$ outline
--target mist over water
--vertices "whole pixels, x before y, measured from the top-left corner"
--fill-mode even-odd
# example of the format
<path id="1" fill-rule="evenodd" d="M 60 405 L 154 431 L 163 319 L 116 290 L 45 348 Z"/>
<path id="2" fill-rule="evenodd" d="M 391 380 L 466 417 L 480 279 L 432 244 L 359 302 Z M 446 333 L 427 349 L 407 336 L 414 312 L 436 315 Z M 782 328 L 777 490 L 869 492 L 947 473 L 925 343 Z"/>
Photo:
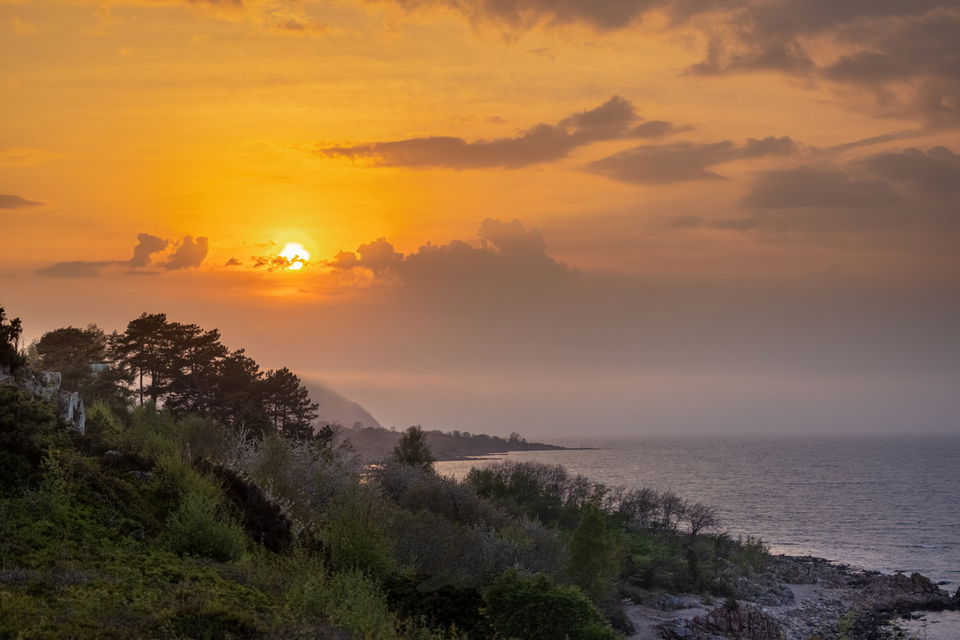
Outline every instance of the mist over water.
<path id="1" fill-rule="evenodd" d="M 960 582 L 960 478 L 957 473 L 960 456 L 960 436 L 892 436 L 852 438 L 682 438 L 580 439 L 557 443 L 563 445 L 598 447 L 594 450 L 521 452 L 507 453 L 504 458 L 557 464 L 609 485 L 666 489 L 717 508 L 725 530 L 736 536 L 760 536 L 778 553 L 819 556 L 860 567 L 884 571 L 918 571 L 936 581 L 948 581 L 951 592 Z M 439 472 L 460 476 L 490 461 L 439 462 Z"/>

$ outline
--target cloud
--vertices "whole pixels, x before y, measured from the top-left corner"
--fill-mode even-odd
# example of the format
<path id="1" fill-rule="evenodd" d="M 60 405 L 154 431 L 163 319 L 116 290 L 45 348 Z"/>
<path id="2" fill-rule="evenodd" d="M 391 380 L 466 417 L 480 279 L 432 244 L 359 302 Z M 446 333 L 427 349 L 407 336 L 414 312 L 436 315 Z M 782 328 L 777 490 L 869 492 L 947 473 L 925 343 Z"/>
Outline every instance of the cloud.
<path id="1" fill-rule="evenodd" d="M 632 148 L 593 162 L 586 166 L 588 171 L 630 184 L 666 184 L 696 180 L 723 179 L 723 176 L 711 170 L 713 166 L 735 160 L 756 158 L 773 155 L 786 156 L 796 152 L 797 144 L 788 137 L 771 137 L 760 139 L 749 139 L 739 146 L 729 140 L 712 143 L 678 142 L 660 145 L 644 145 Z"/>
<path id="2" fill-rule="evenodd" d="M 559 282 L 574 273 L 546 253 L 547 246 L 538 229 L 528 229 L 518 220 L 507 222 L 486 218 L 477 232 L 479 246 L 457 239 L 441 245 L 428 243 L 407 256 L 399 252 L 384 237 L 362 245 L 354 252 L 342 251 L 326 264 L 339 272 L 366 268 L 377 278 L 386 279 L 426 291 L 445 291 L 449 296 L 453 291 L 458 298 L 477 296 L 477 301 L 492 293 L 529 292 L 541 286 Z"/>
<path id="3" fill-rule="evenodd" d="M 133 255 L 128 264 L 135 269 L 145 267 L 150 263 L 152 255 L 166 249 L 170 241 L 145 233 L 140 233 L 138 236 L 138 243 L 133 250 Z"/>
<path id="4" fill-rule="evenodd" d="M 516 169 L 563 158 L 576 148 L 604 140 L 625 139 L 656 138 L 678 130 L 672 123 L 664 121 L 642 121 L 630 102 L 619 96 L 613 96 L 610 100 L 596 108 L 572 114 L 553 125 L 540 123 L 517 136 L 469 142 L 463 138 L 446 136 L 434 136 L 347 146 L 320 147 L 316 152 L 322 156 L 367 160 L 374 166 L 391 167 L 463 169 L 494 168 Z"/>
<path id="5" fill-rule="evenodd" d="M 121 263 L 114 261 L 68 261 L 66 262 L 59 262 L 49 267 L 39 269 L 36 273 L 43 276 L 67 278 L 96 277 L 100 275 L 102 268 Z"/>
<path id="6" fill-rule="evenodd" d="M 170 241 L 147 233 L 141 233 L 137 236 L 138 242 L 133 249 L 133 256 L 127 260 L 103 260 L 91 261 L 79 260 L 58 262 L 48 267 L 42 268 L 36 271 L 38 275 L 63 278 L 94 277 L 100 276 L 106 268 L 129 267 L 123 275 L 155 275 L 159 272 L 144 269 L 150 265 L 154 255 L 163 251 L 171 245 Z M 191 236 L 185 236 L 177 248 L 160 266 L 167 270 L 181 269 L 199 266 L 206 256 L 208 245 L 206 237 L 198 237 L 195 242 Z"/>
<path id="7" fill-rule="evenodd" d="M 208 252 L 208 239 L 205 237 L 197 237 L 195 241 L 192 236 L 185 236 L 180 244 L 167 261 L 160 265 L 167 270 L 176 270 L 201 266 Z"/>
<path id="8" fill-rule="evenodd" d="M 396 4 L 408 8 L 437 7 L 452 7 L 473 21 L 490 22 L 516 28 L 529 28 L 540 24 L 551 25 L 582 24 L 600 31 L 621 29 L 636 23 L 651 11 L 659 10 L 667 13 L 675 23 L 722 6 L 737 4 L 736 0 L 590 0 L 527 0 L 511 2 L 500 0 L 391 0 Z"/>
<path id="9" fill-rule="evenodd" d="M 902 184 L 907 187 L 929 193 L 953 193 L 960 194 L 960 156 L 943 146 L 938 146 L 925 151 L 910 147 L 900 152 L 888 152 L 875 155 L 865 160 L 867 169 L 875 175 Z"/>
<path id="10" fill-rule="evenodd" d="M 17 209 L 41 206 L 43 202 L 33 201 L 16 195 L 8 194 L 0 194 L 0 209 Z"/>
<path id="11" fill-rule="evenodd" d="M 878 110 L 894 114 L 918 116 L 934 126 L 955 126 L 960 124 L 960 11 L 955 0 L 894 0 L 882 2 L 871 0 L 777 0 L 763 3 L 746 2 L 716 25 L 704 60 L 689 69 L 693 73 L 714 75 L 758 71 L 771 71 L 823 80 L 837 85 L 865 90 L 875 97 Z"/>
<path id="12" fill-rule="evenodd" d="M 240 260 L 234 257 L 232 257 L 223 265 L 226 267 L 240 266 L 241 264 Z"/>
<path id="13" fill-rule="evenodd" d="M 701 216 L 675 215 L 663 219 L 666 228 L 681 229 L 707 228 L 740 231 L 762 231 L 780 233 L 832 233 L 836 232 L 857 233 L 891 232 L 890 244 L 920 241 L 929 246 L 956 243 L 960 222 L 960 157 L 945 147 L 934 147 L 925 151 L 913 148 L 879 153 L 852 160 L 843 165 L 800 166 L 782 170 L 765 171 L 757 173 L 740 202 L 753 211 L 744 216 L 721 219 L 707 219 Z"/>
<path id="14" fill-rule="evenodd" d="M 842 170 L 802 166 L 790 169 L 764 172 L 758 175 L 743 199 L 743 203 L 750 207 L 765 208 L 886 206 L 900 199 L 888 183 L 878 179 L 857 179 Z"/>

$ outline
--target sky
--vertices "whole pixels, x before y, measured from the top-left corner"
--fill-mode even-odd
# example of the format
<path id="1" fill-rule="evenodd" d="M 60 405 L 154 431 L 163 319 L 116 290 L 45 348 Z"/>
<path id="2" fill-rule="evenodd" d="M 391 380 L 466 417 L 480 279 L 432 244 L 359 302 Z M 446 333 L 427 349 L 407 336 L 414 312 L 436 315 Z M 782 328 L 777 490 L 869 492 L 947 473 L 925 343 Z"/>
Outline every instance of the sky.
<path id="1" fill-rule="evenodd" d="M 110 331 L 146 311 L 220 330 L 228 347 L 243 347 L 264 366 L 288 366 L 310 381 L 321 381 L 368 408 L 383 424 L 545 437 L 606 435 L 960 433 L 960 6 L 953 0 L 196 0 L 0 0 L 0 305 L 22 320 L 29 340 L 57 327 L 95 323 Z"/>

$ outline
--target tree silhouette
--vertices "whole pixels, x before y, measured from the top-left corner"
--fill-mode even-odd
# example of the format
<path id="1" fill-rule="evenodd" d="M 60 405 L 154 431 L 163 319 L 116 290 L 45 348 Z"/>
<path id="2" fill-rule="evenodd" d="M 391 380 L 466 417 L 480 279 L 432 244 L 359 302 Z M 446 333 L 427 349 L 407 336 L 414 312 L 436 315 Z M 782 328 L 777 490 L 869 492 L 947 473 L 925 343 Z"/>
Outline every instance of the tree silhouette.
<path id="1" fill-rule="evenodd" d="M 6 318 L 5 308 L 0 307 L 0 368 L 6 369 L 12 373 L 14 372 L 25 363 L 24 357 L 20 354 L 19 347 L 19 342 L 22 331 L 21 322 L 19 318 L 14 318 L 8 321 Z"/>
<path id="2" fill-rule="evenodd" d="M 118 335 L 112 346 L 116 358 L 137 375 L 139 380 L 139 402 L 143 405 L 145 390 L 153 402 L 157 401 L 163 381 L 162 373 L 165 367 L 165 343 L 167 339 L 167 324 L 166 313 L 152 314 L 143 313 L 136 319 L 129 322 L 124 333 Z M 150 378 L 150 386 L 144 387 L 144 377 Z"/>
<path id="3" fill-rule="evenodd" d="M 278 370 L 271 370 L 266 373 L 261 384 L 266 412 L 274 427 L 285 435 L 298 439 L 305 439 L 314 435 L 313 423 L 318 416 L 318 405 L 311 402 L 307 389 L 303 387 L 299 378 L 285 367 Z"/>
<path id="4" fill-rule="evenodd" d="M 411 426 L 402 434 L 393 451 L 393 457 L 400 464 L 421 468 L 432 472 L 435 459 L 426 441 L 426 435 L 420 426 Z"/>

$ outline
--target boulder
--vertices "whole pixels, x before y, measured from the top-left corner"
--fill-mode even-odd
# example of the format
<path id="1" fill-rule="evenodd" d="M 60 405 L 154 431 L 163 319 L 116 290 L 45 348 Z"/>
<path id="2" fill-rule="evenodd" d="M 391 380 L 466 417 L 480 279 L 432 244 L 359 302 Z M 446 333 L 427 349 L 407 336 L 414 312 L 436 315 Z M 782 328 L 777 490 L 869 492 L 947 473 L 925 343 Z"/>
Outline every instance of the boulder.
<path id="1" fill-rule="evenodd" d="M 81 433 L 85 433 L 85 411 L 83 401 L 78 392 L 70 392 L 60 390 L 57 396 L 57 406 L 59 418 L 71 428 Z"/>

